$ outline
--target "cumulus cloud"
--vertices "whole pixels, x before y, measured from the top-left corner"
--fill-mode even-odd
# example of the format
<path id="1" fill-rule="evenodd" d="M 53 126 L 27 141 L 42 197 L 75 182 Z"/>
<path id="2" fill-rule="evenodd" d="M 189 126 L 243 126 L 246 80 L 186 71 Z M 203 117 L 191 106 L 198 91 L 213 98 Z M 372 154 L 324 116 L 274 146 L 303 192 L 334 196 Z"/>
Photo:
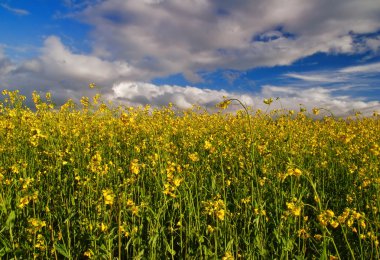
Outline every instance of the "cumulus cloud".
<path id="1" fill-rule="evenodd" d="M 27 90 L 24 88 L 21 90 L 27 93 L 32 89 L 39 90 L 51 91 L 60 95 L 65 99 L 70 95 L 77 97 L 86 93 L 86 86 L 91 82 L 95 82 L 104 88 L 100 90 L 106 92 L 113 83 L 131 78 L 137 80 L 145 73 L 140 73 L 129 65 L 126 61 L 111 61 L 89 54 L 76 54 L 62 44 L 61 40 L 54 36 L 49 36 L 44 42 L 44 46 L 40 50 L 41 54 L 37 57 L 33 59 L 26 60 L 17 64 L 12 63 L 10 59 L 0 52 L 0 78 L 3 85 L 8 88 L 28 86 Z"/>
<path id="2" fill-rule="evenodd" d="M 355 36 L 375 32 L 380 29 L 380 6 L 377 0 L 341 0 L 337 1 L 317 0 L 312 1 L 292 0 L 284 4 L 278 0 L 256 1 L 238 1 L 180 0 L 145 1 L 135 0 L 126 1 L 120 0 L 107 0 L 86 8 L 75 17 L 95 27 L 92 33 L 95 47 L 104 55 L 115 58 L 124 58 L 135 67 L 146 68 L 152 73 L 164 76 L 169 74 L 184 73 L 189 79 L 200 80 L 193 74 L 203 70 L 228 69 L 242 70 L 265 66 L 288 65 L 296 60 L 318 52 L 333 53 L 353 53 L 379 49 L 376 39 L 361 42 L 359 49 Z"/>
<path id="3" fill-rule="evenodd" d="M 256 109 L 266 110 L 268 108 L 263 102 L 264 98 L 278 98 L 281 100 L 274 102 L 270 109 L 278 109 L 282 108 L 298 110 L 302 107 L 310 110 L 315 107 L 327 109 L 333 111 L 336 116 L 344 116 L 352 114 L 356 111 L 360 111 L 365 115 L 371 115 L 373 111 L 380 111 L 380 102 L 376 101 L 369 101 L 344 95 L 336 95 L 333 93 L 342 90 L 338 88 L 332 89 L 328 89 L 321 87 L 307 88 L 309 89 L 285 86 L 275 86 L 269 85 L 263 86 L 260 92 L 254 93 L 241 93 L 218 90 L 203 89 L 189 86 L 184 87 L 172 85 L 155 85 L 150 83 L 140 82 L 123 82 L 114 85 L 112 88 L 113 92 L 108 94 L 107 98 L 127 105 L 141 105 L 152 104 L 156 106 L 163 106 L 172 103 L 177 107 L 183 109 L 191 108 L 193 104 L 211 109 L 215 108 L 215 105 L 223 100 L 223 97 L 239 99 L 246 105 Z M 238 104 L 231 109 L 242 109 Z"/>
<path id="4" fill-rule="evenodd" d="M 224 90 L 217 90 L 205 89 L 189 86 L 184 87 L 173 85 L 161 85 L 159 86 L 154 84 L 142 82 L 123 82 L 116 84 L 112 87 L 113 93 L 108 96 L 108 98 L 121 101 L 121 102 L 132 105 L 141 105 L 152 104 L 156 106 L 164 106 L 173 103 L 179 108 L 184 109 L 190 108 L 194 105 L 198 105 L 206 107 L 211 107 L 222 101 L 224 96 L 231 94 Z"/>
<path id="5" fill-rule="evenodd" d="M 117 61 L 108 61 L 91 55 L 75 54 L 66 48 L 57 37 L 51 36 L 46 39 L 42 51 L 42 55 L 37 59 L 23 65 L 27 69 L 34 69 L 42 71 L 53 78 L 59 78 L 63 79 L 68 78 L 80 81 L 91 79 L 98 82 L 104 83 L 111 79 L 116 80 L 120 77 L 130 75 L 132 71 L 128 63 Z"/>
<path id="6" fill-rule="evenodd" d="M 261 95 L 269 97 L 280 97 L 281 103 L 276 104 L 278 108 L 283 107 L 291 109 L 296 109 L 302 107 L 306 108 L 309 112 L 313 108 L 323 108 L 332 111 L 335 116 L 345 116 L 354 114 L 354 112 L 358 111 L 365 115 L 371 115 L 375 111 L 380 111 L 380 101 L 367 101 L 362 98 L 354 98 L 348 95 L 336 94 L 345 89 L 346 87 L 338 88 L 340 87 L 330 88 L 320 87 L 304 88 L 285 86 L 275 86 L 267 85 L 262 88 Z"/>

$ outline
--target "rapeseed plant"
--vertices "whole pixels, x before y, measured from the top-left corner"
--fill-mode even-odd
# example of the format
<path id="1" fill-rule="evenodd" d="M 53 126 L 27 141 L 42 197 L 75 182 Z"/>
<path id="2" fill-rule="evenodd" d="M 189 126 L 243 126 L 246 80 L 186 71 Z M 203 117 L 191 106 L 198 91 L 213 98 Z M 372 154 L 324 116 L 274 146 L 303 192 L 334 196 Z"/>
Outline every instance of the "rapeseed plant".
<path id="1" fill-rule="evenodd" d="M 124 259 L 136 258 L 159 259 L 171 258 L 222 259 L 320 258 L 325 259 L 380 258 L 379 238 L 380 234 L 379 211 L 380 173 L 380 117 L 375 113 L 371 118 L 358 115 L 347 118 L 336 118 L 324 108 L 315 108 L 309 112 L 302 105 L 299 112 L 282 109 L 269 111 L 273 98 L 263 100 L 268 106 L 267 111 L 254 111 L 246 107 L 237 113 L 222 112 L 210 113 L 197 106 L 183 112 L 172 105 L 163 108 L 111 106 L 98 94 L 82 98 L 79 105 L 70 100 L 56 108 L 50 93 L 33 93 L 34 110 L 28 108 L 19 92 L 4 90 L 0 110 L 0 219 L 2 226 L 0 233 L 0 259 L 59 259 L 63 258 Z M 225 98 L 219 105 L 220 109 L 226 109 L 238 100 Z M 90 89 L 97 88 L 92 82 Z"/>

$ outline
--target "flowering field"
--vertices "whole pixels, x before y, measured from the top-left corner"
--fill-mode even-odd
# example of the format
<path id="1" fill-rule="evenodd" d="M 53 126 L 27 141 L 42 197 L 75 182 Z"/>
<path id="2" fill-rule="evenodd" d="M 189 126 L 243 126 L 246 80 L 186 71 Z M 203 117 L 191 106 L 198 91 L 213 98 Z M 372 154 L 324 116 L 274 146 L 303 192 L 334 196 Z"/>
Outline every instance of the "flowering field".
<path id="1" fill-rule="evenodd" d="M 371 117 L 354 116 L 346 119 L 337 119 L 322 110 L 315 109 L 309 113 L 319 114 L 320 119 L 316 120 L 306 111 L 295 112 L 282 110 L 265 113 L 244 108 L 236 113 L 217 112 L 211 113 L 197 107 L 190 110 L 178 110 L 169 105 L 160 109 L 107 106 L 97 94 L 93 99 L 83 97 L 80 105 L 69 101 L 61 107 L 53 107 L 49 93 L 45 98 L 33 93 L 34 109 L 28 109 L 24 104 L 24 97 L 15 92 L 3 91 L 4 99 L 0 106 L 0 259 L 88 259 L 281 259 L 353 259 L 380 259 L 380 217 L 380 117 L 376 114 Z M 239 101 L 226 100 L 220 104 L 221 109 L 233 104 Z M 264 100 L 270 105 L 271 100 Z"/>

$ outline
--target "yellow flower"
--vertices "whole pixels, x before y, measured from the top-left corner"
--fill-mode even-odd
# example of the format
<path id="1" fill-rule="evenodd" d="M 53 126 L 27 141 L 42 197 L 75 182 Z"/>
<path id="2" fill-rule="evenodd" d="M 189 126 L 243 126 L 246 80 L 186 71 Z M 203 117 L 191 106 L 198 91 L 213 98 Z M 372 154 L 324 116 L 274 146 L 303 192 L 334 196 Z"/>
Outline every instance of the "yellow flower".
<path id="1" fill-rule="evenodd" d="M 364 220 L 360 220 L 359 223 L 362 228 L 366 228 L 366 224 Z"/>
<path id="2" fill-rule="evenodd" d="M 199 161 L 198 153 L 196 152 L 194 153 L 192 153 L 188 155 L 188 156 L 191 161 L 195 162 Z"/>
<path id="3" fill-rule="evenodd" d="M 223 209 L 221 209 L 217 211 L 216 214 L 217 218 L 220 220 L 224 220 L 225 216 L 225 210 Z"/>
<path id="4" fill-rule="evenodd" d="M 30 200 L 29 196 L 26 196 L 20 199 L 18 207 L 20 208 L 24 208 L 25 206 L 29 204 Z"/>
<path id="5" fill-rule="evenodd" d="M 210 142 L 206 140 L 204 144 L 204 149 L 208 150 L 212 148 L 212 146 L 211 142 Z"/>
<path id="6" fill-rule="evenodd" d="M 302 173 L 303 172 L 299 169 L 297 168 L 293 170 L 293 174 L 297 177 L 299 177 Z"/>
<path id="7" fill-rule="evenodd" d="M 107 231 L 108 228 L 107 225 L 102 222 L 100 225 L 100 230 L 103 232 Z"/>
<path id="8" fill-rule="evenodd" d="M 102 190 L 103 195 L 105 204 L 108 205 L 112 205 L 114 201 L 114 198 L 115 196 L 111 190 Z"/>
<path id="9" fill-rule="evenodd" d="M 326 219 L 324 214 L 321 214 L 317 216 L 317 218 L 319 222 L 322 226 L 327 226 L 328 224 L 328 220 Z"/>
<path id="10" fill-rule="evenodd" d="M 46 221 L 43 221 L 39 219 L 35 218 L 30 218 L 28 221 L 29 225 L 29 229 L 28 227 L 27 231 L 33 234 L 35 234 L 40 231 L 43 227 L 46 227 Z"/>
<path id="11" fill-rule="evenodd" d="M 134 207 L 133 205 L 131 209 L 132 211 L 133 216 L 134 215 L 138 215 L 139 210 L 139 206 L 134 205 Z"/>
<path id="12" fill-rule="evenodd" d="M 221 102 L 218 104 L 217 103 L 217 107 L 221 108 L 222 109 L 227 109 L 231 102 L 231 100 L 227 99 L 225 99 L 225 100 Z"/>
<path id="13" fill-rule="evenodd" d="M 246 204 L 250 202 L 251 200 L 251 198 L 250 197 L 246 197 L 246 198 L 241 199 L 241 203 Z"/>
<path id="14" fill-rule="evenodd" d="M 82 97 L 80 101 L 80 102 L 86 110 L 86 107 L 87 109 L 90 104 L 89 99 L 88 97 Z"/>
<path id="15" fill-rule="evenodd" d="M 210 225 L 207 226 L 207 230 L 209 233 L 213 233 L 215 229 L 215 228 Z"/>
<path id="16" fill-rule="evenodd" d="M 273 102 L 273 98 L 268 98 L 270 99 L 265 99 L 264 98 L 263 103 L 269 105 Z"/>
<path id="17" fill-rule="evenodd" d="M 94 254 L 92 251 L 93 250 L 86 250 L 88 251 L 84 252 L 83 256 L 84 254 L 84 256 L 89 258 L 90 260 Z"/>
<path id="18" fill-rule="evenodd" d="M 301 207 L 297 205 L 292 202 L 287 202 L 286 204 L 288 209 L 293 216 L 300 216 L 301 214 Z"/>
<path id="19" fill-rule="evenodd" d="M 339 222 L 338 222 L 334 220 L 332 221 L 330 221 L 330 225 L 334 228 L 337 228 L 339 226 Z"/>
<path id="20" fill-rule="evenodd" d="M 354 218 L 355 219 L 359 219 L 363 216 L 358 212 L 354 211 L 352 215 Z"/>
<path id="21" fill-rule="evenodd" d="M 173 181 L 174 186 L 179 187 L 177 186 L 181 186 L 180 185 L 182 181 L 183 180 L 179 178 L 175 178 Z"/>
<path id="22" fill-rule="evenodd" d="M 335 214 L 334 213 L 332 210 L 326 210 L 326 211 L 327 216 L 331 217 L 329 218 L 334 217 Z"/>
<path id="23" fill-rule="evenodd" d="M 133 159 L 130 164 L 130 169 L 131 173 L 136 174 L 134 175 L 138 175 L 140 171 L 140 166 L 138 160 L 139 159 Z"/>
<path id="24" fill-rule="evenodd" d="M 310 234 L 306 231 L 308 230 L 303 229 L 299 229 L 297 233 L 298 233 L 298 237 L 303 238 L 301 239 L 306 239 L 310 237 Z"/>
<path id="25" fill-rule="evenodd" d="M 234 260 L 233 254 L 231 252 L 227 251 L 226 253 L 225 251 L 225 254 L 222 258 L 222 260 Z"/>
<path id="26" fill-rule="evenodd" d="M 293 169 L 294 168 L 289 168 L 287 171 L 286 175 L 290 176 L 294 176 L 298 177 L 301 176 L 302 172 L 301 170 L 297 168 Z"/>

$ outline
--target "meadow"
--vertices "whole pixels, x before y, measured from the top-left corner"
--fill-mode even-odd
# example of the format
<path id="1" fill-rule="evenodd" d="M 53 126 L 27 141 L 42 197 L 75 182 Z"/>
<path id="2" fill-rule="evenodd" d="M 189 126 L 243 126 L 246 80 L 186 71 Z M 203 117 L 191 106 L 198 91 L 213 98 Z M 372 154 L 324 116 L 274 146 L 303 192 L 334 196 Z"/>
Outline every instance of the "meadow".
<path id="1" fill-rule="evenodd" d="M 34 109 L 25 106 L 25 97 L 16 92 L 4 90 L 0 110 L 0 259 L 268 259 L 380 259 L 380 130 L 380 117 L 376 114 L 370 117 L 363 117 L 359 114 L 346 118 L 336 118 L 325 110 L 316 108 L 311 111 L 274 110 L 260 111 L 241 106 L 241 110 L 231 113 L 223 109 L 230 105 L 240 105 L 238 100 L 224 100 L 219 104 L 220 110 L 212 113 L 196 106 L 188 110 L 179 110 L 170 104 L 163 108 L 111 106 L 97 94 L 93 98 L 83 97 L 79 105 L 70 100 L 60 107 L 55 106 L 49 93 L 45 97 L 33 92 Z M 263 100 L 269 107 L 272 100 Z"/>

